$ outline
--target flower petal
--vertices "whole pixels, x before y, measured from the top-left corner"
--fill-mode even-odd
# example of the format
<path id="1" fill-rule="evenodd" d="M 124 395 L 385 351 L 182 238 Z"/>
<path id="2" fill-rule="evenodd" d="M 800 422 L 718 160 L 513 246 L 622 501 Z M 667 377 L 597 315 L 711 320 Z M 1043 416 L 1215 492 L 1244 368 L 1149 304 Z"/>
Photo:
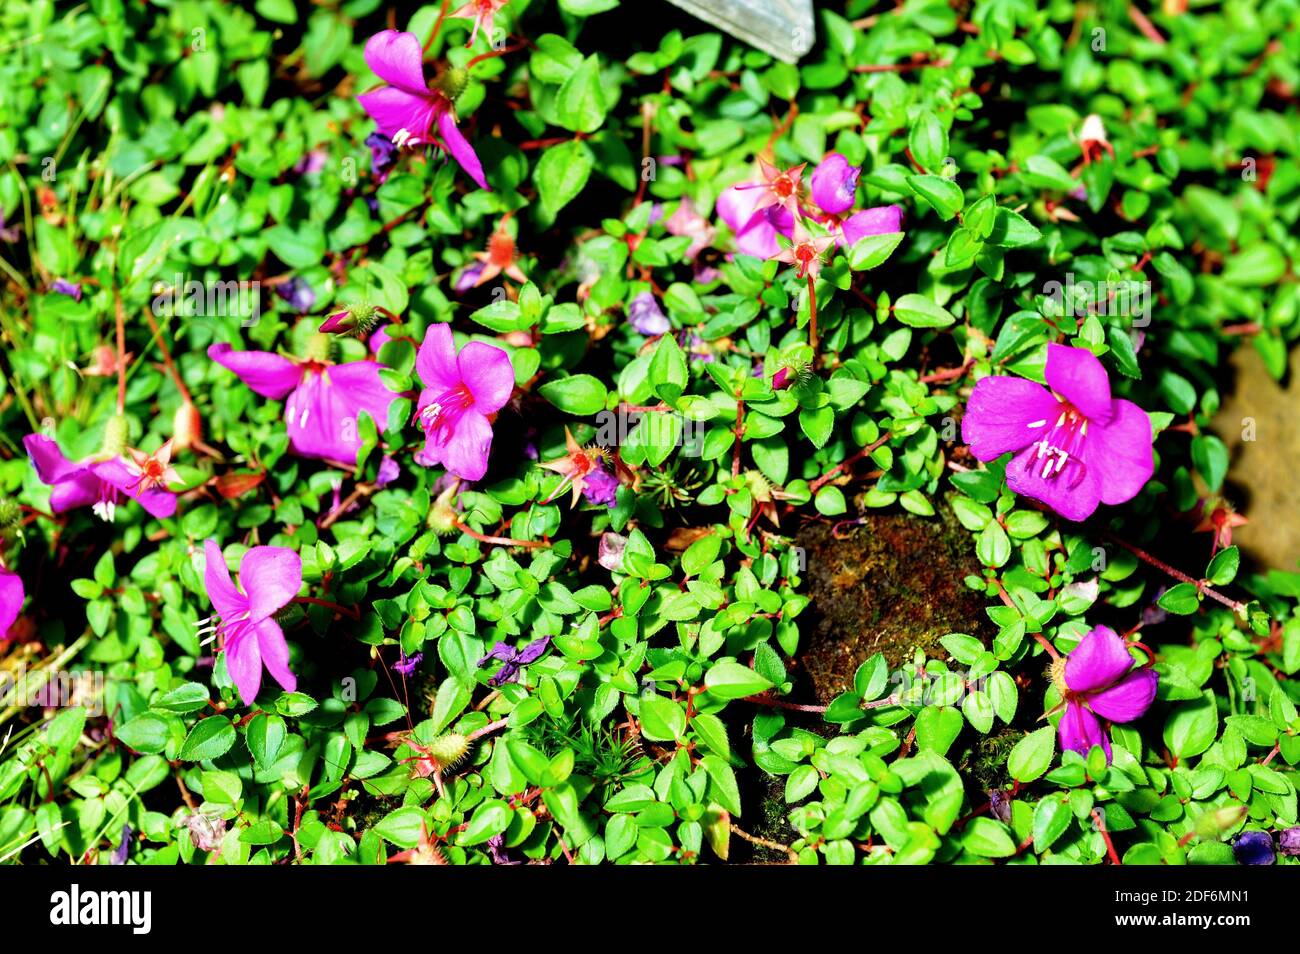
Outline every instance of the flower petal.
<path id="1" fill-rule="evenodd" d="M 846 243 L 851 246 L 864 237 L 898 232 L 902 231 L 902 208 L 896 205 L 888 205 L 861 210 L 844 221 L 841 227 Z"/>
<path id="2" fill-rule="evenodd" d="M 444 110 L 438 115 L 437 122 L 440 137 L 448 152 L 482 190 L 492 191 L 486 180 L 481 163 L 475 151 L 460 131 L 455 118 L 450 110 Z"/>
<path id="3" fill-rule="evenodd" d="M 207 539 L 204 543 L 205 564 L 204 575 L 205 588 L 212 604 L 218 615 L 226 619 L 232 619 L 248 611 L 248 598 L 236 588 L 232 580 L 221 549 L 215 540 Z"/>
<path id="4" fill-rule="evenodd" d="M 854 203 L 857 182 L 861 171 L 859 167 L 851 165 L 845 156 L 839 153 L 833 153 L 821 162 L 814 170 L 811 176 L 811 192 L 813 200 L 824 212 L 837 214 L 847 211 Z"/>
<path id="5" fill-rule="evenodd" d="M 1090 420 L 1083 456 L 1086 464 L 1096 475 L 1103 502 L 1110 505 L 1120 504 L 1133 498 L 1151 478 L 1154 469 L 1151 424 L 1147 413 L 1130 401 L 1117 399 L 1112 402 L 1112 410 L 1109 420 L 1104 424 Z"/>
<path id="6" fill-rule="evenodd" d="M 1141 668 L 1132 672 L 1113 686 L 1087 696 L 1087 704 L 1093 712 L 1113 722 L 1124 723 L 1133 721 L 1145 714 L 1155 698 L 1158 682 L 1158 674 L 1149 668 Z"/>
<path id="7" fill-rule="evenodd" d="M 1058 725 L 1058 734 L 1062 749 L 1076 752 L 1085 756 L 1094 745 L 1102 745 L 1105 750 L 1108 764 L 1111 758 L 1111 748 L 1109 739 L 1097 718 L 1082 705 L 1075 702 L 1068 702 Z"/>
<path id="8" fill-rule="evenodd" d="M 261 657 L 261 661 L 265 668 L 283 689 L 291 692 L 296 690 L 296 678 L 289 667 L 289 651 L 285 637 L 279 625 L 272 619 L 264 619 L 249 633 L 249 638 L 256 637 Z"/>
<path id="9" fill-rule="evenodd" d="M 1066 684 L 1069 689 L 1077 693 L 1090 693 L 1115 685 L 1132 669 L 1135 663 L 1124 640 L 1111 628 L 1104 626 L 1097 626 L 1084 636 L 1068 657 L 1064 674 Z"/>
<path id="10" fill-rule="evenodd" d="M 101 485 L 99 480 L 90 470 L 86 469 L 62 480 L 54 485 L 50 497 L 50 506 L 53 513 L 60 513 L 80 507 L 94 504 L 99 501 Z"/>
<path id="11" fill-rule="evenodd" d="M 253 623 L 262 620 L 289 603 L 296 595 L 302 583 L 302 565 L 300 556 L 291 549 L 274 546 L 255 546 L 245 554 L 240 565 L 240 582 L 248 597 L 248 607 Z"/>
<path id="12" fill-rule="evenodd" d="M 486 417 L 475 408 L 468 408 L 460 417 L 451 436 L 435 457 L 449 472 L 466 480 L 480 480 L 486 472 L 493 434 L 491 426 Z M 426 453 L 430 449 L 426 443 Z"/>
<path id="13" fill-rule="evenodd" d="M 246 631 L 226 644 L 224 653 L 226 662 L 227 671 L 245 705 L 252 705 L 255 701 L 260 687 L 262 676 L 262 663 L 258 638 L 253 631 Z"/>
<path id="14" fill-rule="evenodd" d="M 284 416 L 292 450 L 303 457 L 338 461 L 349 464 L 355 462 L 360 440 L 355 418 L 356 408 L 348 404 L 344 398 L 322 373 L 310 371 L 286 402 Z"/>
<path id="15" fill-rule="evenodd" d="M 367 41 L 364 52 L 367 64 L 374 73 L 387 83 L 413 93 L 427 93 L 422 63 L 424 52 L 421 42 L 413 33 L 390 30 L 380 31 Z"/>
<path id="16" fill-rule="evenodd" d="M 0 640 L 3 640 L 19 614 L 25 597 L 24 586 L 19 575 L 0 567 Z"/>
<path id="17" fill-rule="evenodd" d="M 1042 502 L 1063 518 L 1077 522 L 1085 520 L 1094 513 L 1100 501 L 1100 490 L 1094 473 L 1079 460 L 1071 459 L 1062 472 L 1044 476 L 1045 469 L 1054 459 L 1050 457 L 1039 458 L 1035 449 L 1031 447 L 1018 454 L 1006 467 L 1007 486 L 1016 493 Z"/>
<path id="18" fill-rule="evenodd" d="M 417 355 L 416 366 L 420 379 L 428 389 L 441 393 L 456 388 L 462 381 L 456 358 L 456 349 L 449 324 L 440 323 L 432 325 L 427 329 Z"/>
<path id="19" fill-rule="evenodd" d="M 515 375 L 509 356 L 503 349 L 478 341 L 469 341 L 461 351 L 457 360 L 459 375 L 473 396 L 476 409 L 485 414 L 497 411 L 508 402 L 515 386 Z"/>
<path id="20" fill-rule="evenodd" d="M 1108 374 L 1096 355 L 1084 348 L 1066 346 L 1052 343 L 1047 346 L 1045 377 L 1049 386 L 1057 393 L 1069 401 L 1092 422 L 1105 423 L 1112 413 L 1112 402 Z"/>
<path id="21" fill-rule="evenodd" d="M 716 212 L 736 234 L 754 216 L 760 190 L 752 187 L 746 188 L 734 185 L 723 190 L 716 202 Z"/>
<path id="22" fill-rule="evenodd" d="M 413 146 L 427 143 L 431 140 L 430 131 L 438 105 L 431 97 L 410 92 L 396 87 L 389 86 L 357 96 L 358 101 L 375 122 L 378 132 L 395 141 L 404 130 L 403 144 Z"/>
<path id="23" fill-rule="evenodd" d="M 979 460 L 987 461 L 995 459 L 1005 453 L 1025 448 L 1045 435 L 1059 415 L 1060 402 L 1041 386 L 1023 378 L 1004 376 L 989 376 L 978 381 L 969 399 L 962 423 L 962 441 L 970 445 L 972 454 Z"/>
<path id="24" fill-rule="evenodd" d="M 40 434 L 29 434 L 23 440 L 24 446 L 38 477 L 43 483 L 51 485 L 67 479 L 85 469 L 83 464 L 71 461 L 64 456 L 55 440 Z"/>
<path id="25" fill-rule="evenodd" d="M 229 344 L 219 343 L 210 346 L 207 353 L 210 358 L 233 372 L 253 391 L 263 396 L 277 400 L 282 399 L 298 385 L 302 377 L 302 371 L 297 364 L 287 358 L 273 353 L 260 351 L 233 351 Z"/>
<path id="26" fill-rule="evenodd" d="M 139 477 L 131 472 L 119 458 L 92 464 L 90 469 L 99 479 L 110 484 L 128 496 L 136 500 L 152 515 L 159 518 L 167 518 L 174 515 L 177 507 L 177 499 L 175 494 L 163 488 L 153 487 L 142 490 Z"/>
<path id="27" fill-rule="evenodd" d="M 339 396 L 351 410 L 353 415 L 360 412 L 369 414 L 381 434 L 387 429 L 389 409 L 399 395 L 387 387 L 379 373 L 386 367 L 376 361 L 362 360 L 334 366 L 324 376 Z"/>

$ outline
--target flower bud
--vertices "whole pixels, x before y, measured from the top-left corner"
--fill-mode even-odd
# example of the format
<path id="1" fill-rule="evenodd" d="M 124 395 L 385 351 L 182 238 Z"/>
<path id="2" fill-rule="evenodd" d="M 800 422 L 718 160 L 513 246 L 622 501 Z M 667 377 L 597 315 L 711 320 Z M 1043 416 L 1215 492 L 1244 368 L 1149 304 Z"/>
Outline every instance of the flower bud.
<path id="1" fill-rule="evenodd" d="M 453 102 L 463 93 L 469 81 L 469 72 L 465 68 L 451 67 L 442 72 L 434 81 L 437 88 L 443 92 Z"/>
<path id="2" fill-rule="evenodd" d="M 378 308 L 368 303 L 361 303 L 349 306 L 328 316 L 317 330 L 322 333 L 349 335 L 360 338 L 366 336 L 374 328 L 379 318 Z"/>
<path id="3" fill-rule="evenodd" d="M 172 429 L 174 446 L 178 449 L 186 449 L 191 447 L 202 439 L 202 418 L 193 403 L 187 400 L 177 409 L 174 416 Z"/>
<path id="4" fill-rule="evenodd" d="M 120 414 L 116 414 L 106 422 L 100 456 L 104 459 L 111 459 L 121 457 L 125 450 L 128 437 L 128 422 L 125 416 Z"/>

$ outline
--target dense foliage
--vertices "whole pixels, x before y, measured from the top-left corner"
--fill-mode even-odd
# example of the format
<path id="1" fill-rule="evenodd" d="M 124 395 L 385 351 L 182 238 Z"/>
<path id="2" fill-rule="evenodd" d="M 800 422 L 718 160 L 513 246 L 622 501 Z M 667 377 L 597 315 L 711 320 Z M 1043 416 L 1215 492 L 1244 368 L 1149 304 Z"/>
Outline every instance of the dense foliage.
<path id="1" fill-rule="evenodd" d="M 820 8 L 813 48 L 794 66 L 714 32 L 667 5 L 571 0 L 387 8 L 378 0 L 6 2 L 0 14 L 0 260 L 3 594 L 15 612 L 0 654 L 0 796 L 0 859 L 150 863 L 701 862 L 793 859 L 808 864 L 957 862 L 1284 863 L 1298 851 L 1295 763 L 1300 762 L 1300 572 L 1249 567 L 1233 545 L 1227 447 L 1212 427 L 1231 350 L 1254 346 L 1280 379 L 1300 327 L 1298 283 L 1300 6 L 1292 0 L 1171 3 L 1148 16 L 1122 2 L 857 0 Z M 872 533 L 882 513 L 956 533 L 961 556 L 911 584 L 924 604 L 939 576 L 986 607 L 963 631 L 861 653 L 832 693 L 815 691 L 804 661 L 824 634 L 806 582 L 829 551 Z M 998 375 L 1033 401 L 1058 344 L 1096 354 L 1114 398 L 1150 418 L 1154 473 L 1069 512 L 1102 460 L 1049 453 L 1071 488 L 1059 501 L 1033 494 L 1020 444 L 982 453 L 972 389 Z M 744 253 L 758 194 L 803 163 L 791 230 L 759 208 L 770 258 Z M 390 27 L 429 42 L 418 90 L 394 34 L 380 77 L 365 44 Z M 850 237 L 813 174 L 824 170 L 874 225 Z M 1129 677 L 1156 695 L 1115 719 L 1095 699 Z M 429 130 L 375 131 L 378 108 L 428 112 Z M 1121 637 L 1121 666 L 1084 678 L 1084 654 Z M 848 584 L 825 599 L 862 600 Z"/>

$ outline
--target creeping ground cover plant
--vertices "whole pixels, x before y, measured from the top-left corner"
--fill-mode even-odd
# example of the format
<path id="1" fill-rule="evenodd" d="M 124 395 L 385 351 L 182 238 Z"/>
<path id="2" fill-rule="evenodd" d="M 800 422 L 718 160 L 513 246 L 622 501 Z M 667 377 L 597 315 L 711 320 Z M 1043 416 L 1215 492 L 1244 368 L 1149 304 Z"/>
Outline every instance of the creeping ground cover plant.
<path id="1" fill-rule="evenodd" d="M 1287 482 L 1300 452 L 1264 407 L 1228 411 L 1245 382 L 1295 405 L 1300 195 L 1300 9 L 1294 0 L 1142 5 L 1018 0 L 819 3 L 814 35 L 765 53 L 657 0 L 491 0 L 388 5 L 378 0 L 64 4 L 7 0 L 0 31 L 0 863 L 144 864 L 1295 864 L 1300 848 L 1295 766 L 1300 762 L 1300 551 L 1280 561 L 1253 548 L 1297 519 L 1239 474 L 1257 445 Z"/>

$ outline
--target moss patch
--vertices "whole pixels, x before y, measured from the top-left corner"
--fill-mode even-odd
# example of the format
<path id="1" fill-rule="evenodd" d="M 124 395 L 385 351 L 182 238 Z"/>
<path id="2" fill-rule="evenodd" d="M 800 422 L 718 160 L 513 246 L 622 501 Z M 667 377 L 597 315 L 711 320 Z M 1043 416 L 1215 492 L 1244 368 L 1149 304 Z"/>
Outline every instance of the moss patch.
<path id="1" fill-rule="evenodd" d="M 837 539 L 830 524 L 807 522 L 799 531 L 796 542 L 806 550 L 808 591 L 813 600 L 800 657 L 819 702 L 826 703 L 850 687 L 856 667 L 876 652 L 882 652 L 894 668 L 920 649 L 928 655 L 942 655 L 938 639 L 954 631 L 984 637 L 990 627 L 980 598 L 963 584 L 963 577 L 979 570 L 970 536 L 945 506 L 934 519 L 904 514 L 867 514 L 862 525 L 845 528 Z"/>

